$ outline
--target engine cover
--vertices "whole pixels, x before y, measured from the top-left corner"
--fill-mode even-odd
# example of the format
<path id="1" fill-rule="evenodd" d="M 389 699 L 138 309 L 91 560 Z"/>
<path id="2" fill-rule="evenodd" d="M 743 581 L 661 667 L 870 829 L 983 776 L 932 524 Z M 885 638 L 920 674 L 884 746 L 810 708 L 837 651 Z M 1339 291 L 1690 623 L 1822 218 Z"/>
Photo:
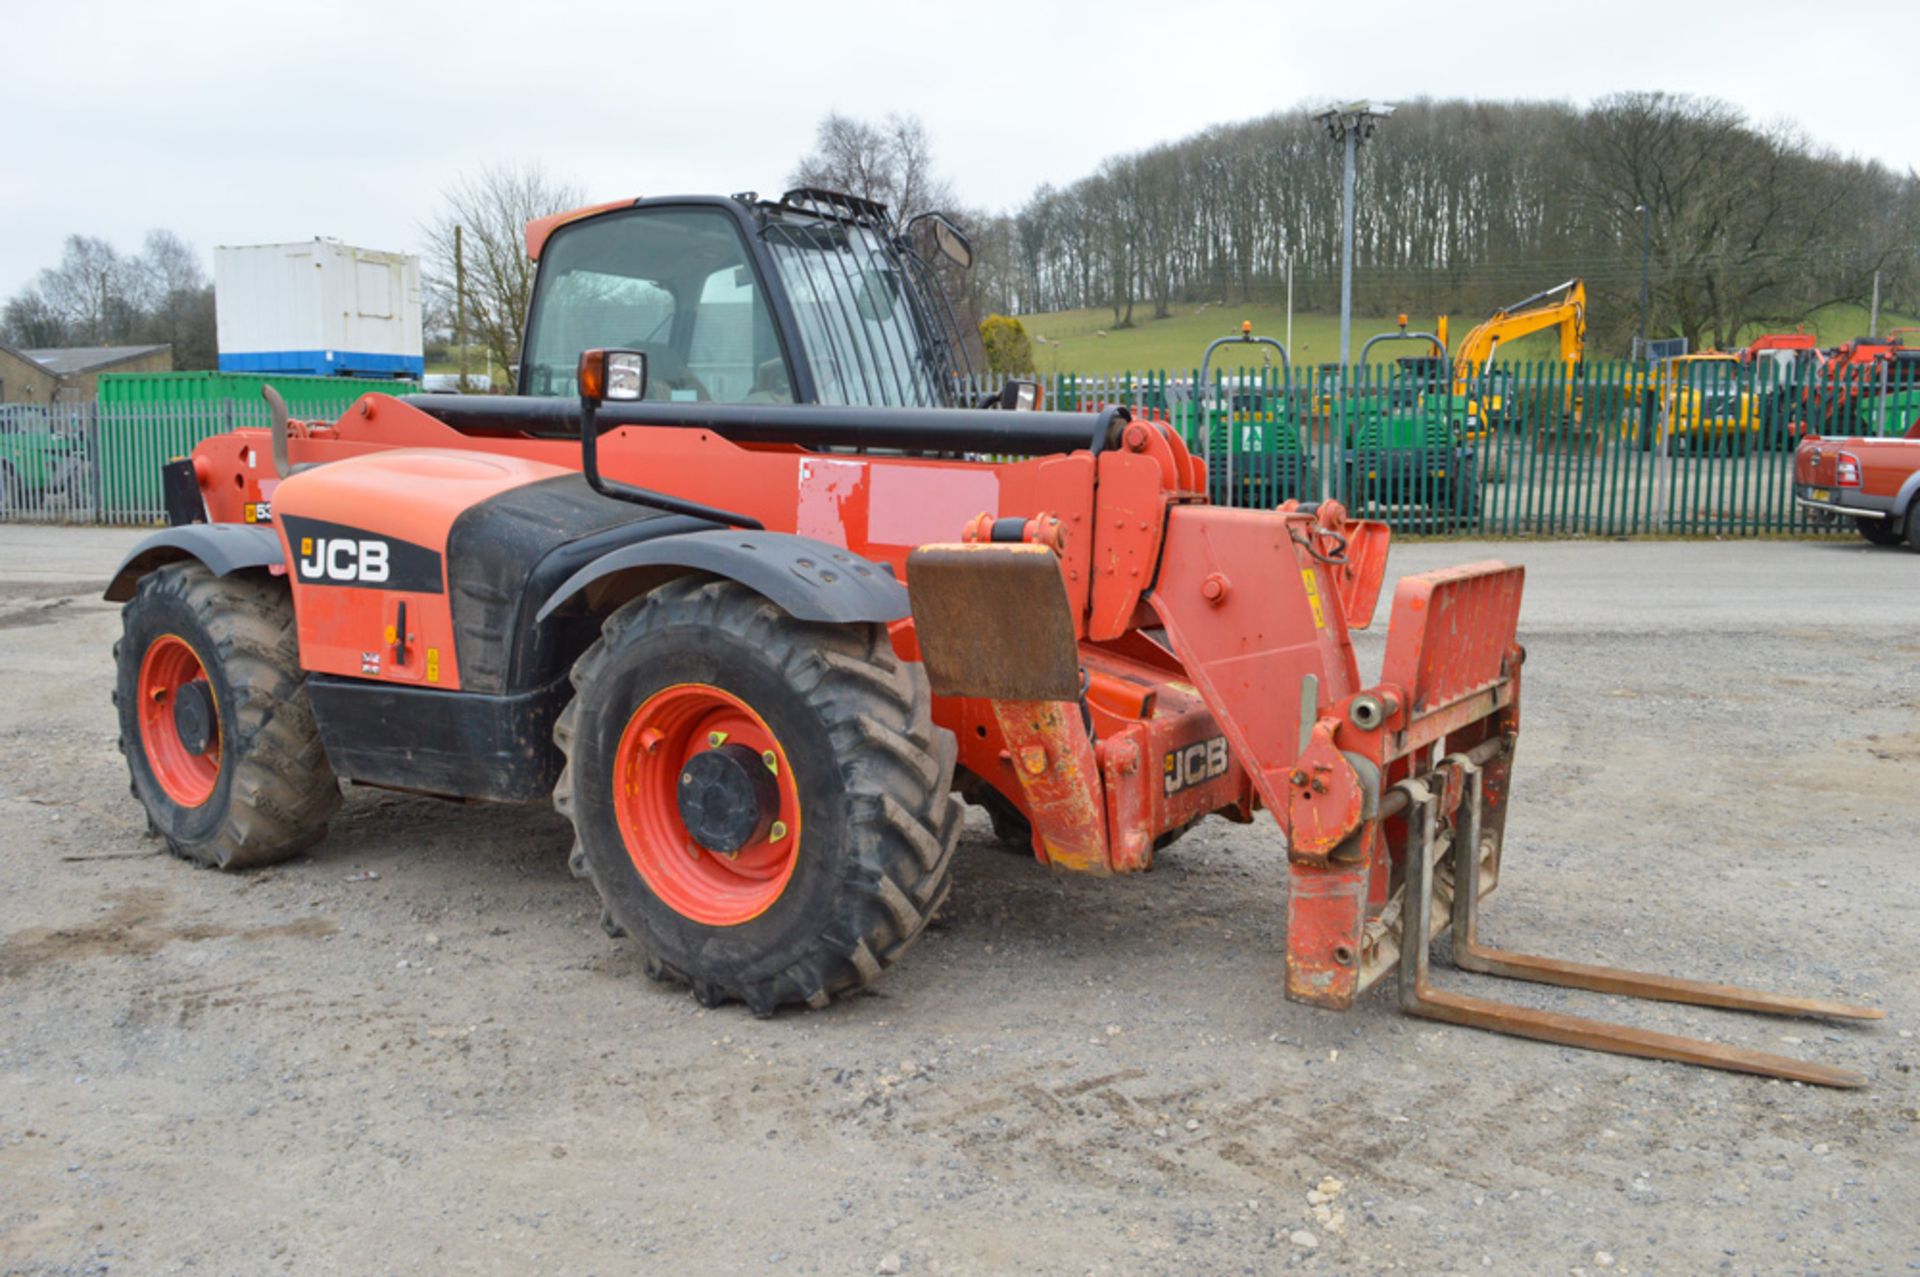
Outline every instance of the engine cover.
<path id="1" fill-rule="evenodd" d="M 400 449 L 352 457 L 296 473 L 280 483 L 273 493 L 272 516 L 281 537 L 294 597 L 302 665 L 314 672 L 451 689 L 462 687 L 447 574 L 447 543 L 455 521 L 463 512 L 508 490 L 571 473 L 557 466 L 508 456 L 425 449 Z"/>

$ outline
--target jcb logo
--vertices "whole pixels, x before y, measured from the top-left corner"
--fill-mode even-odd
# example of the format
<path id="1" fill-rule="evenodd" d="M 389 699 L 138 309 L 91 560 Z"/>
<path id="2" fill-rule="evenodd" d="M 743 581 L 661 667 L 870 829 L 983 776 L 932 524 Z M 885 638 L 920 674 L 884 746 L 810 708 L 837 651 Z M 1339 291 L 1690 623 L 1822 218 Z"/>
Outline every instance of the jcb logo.
<path id="1" fill-rule="evenodd" d="M 276 511 L 276 520 L 285 535 L 295 576 L 301 584 L 432 594 L 445 593 L 442 557 L 436 549 L 372 530 Z"/>
<path id="2" fill-rule="evenodd" d="M 1216 737 L 1169 751 L 1165 756 L 1163 771 L 1164 793 L 1170 796 L 1192 786 L 1216 779 L 1226 774 L 1230 762 L 1225 736 Z"/>
<path id="3" fill-rule="evenodd" d="M 365 584 L 384 584 L 390 578 L 390 548 L 384 540 L 332 537 L 302 537 L 299 566 L 302 580 Z"/>

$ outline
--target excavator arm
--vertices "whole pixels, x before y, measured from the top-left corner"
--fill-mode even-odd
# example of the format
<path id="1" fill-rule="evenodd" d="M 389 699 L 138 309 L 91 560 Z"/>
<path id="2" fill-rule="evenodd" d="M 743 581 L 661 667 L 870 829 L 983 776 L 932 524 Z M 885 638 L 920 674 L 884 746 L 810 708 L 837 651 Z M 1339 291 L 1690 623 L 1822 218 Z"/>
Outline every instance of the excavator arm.
<path id="1" fill-rule="evenodd" d="M 1498 346 L 1547 329 L 1558 329 L 1561 360 L 1575 363 L 1583 358 L 1587 301 L 1583 280 L 1576 278 L 1500 309 L 1470 331 L 1457 352 L 1455 362 L 1456 393 L 1466 393 L 1469 382 L 1489 362 Z"/>

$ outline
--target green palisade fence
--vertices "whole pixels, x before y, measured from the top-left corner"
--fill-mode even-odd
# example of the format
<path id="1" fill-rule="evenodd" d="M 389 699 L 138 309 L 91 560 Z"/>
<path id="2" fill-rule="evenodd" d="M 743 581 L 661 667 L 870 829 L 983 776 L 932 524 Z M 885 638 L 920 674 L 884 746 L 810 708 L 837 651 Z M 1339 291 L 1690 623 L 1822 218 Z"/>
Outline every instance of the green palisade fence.
<path id="1" fill-rule="evenodd" d="M 1049 405 L 1083 411 L 1114 403 L 1167 415 L 1194 451 L 1207 455 L 1212 501 L 1266 508 L 1288 499 L 1338 499 L 1355 515 L 1383 519 L 1403 532 L 1486 536 L 1813 535 L 1835 529 L 1809 524 L 1792 500 L 1793 449 L 1803 435 L 1905 435 L 1920 419 L 1920 363 L 1826 373 L 1810 363 L 1702 359 L 1661 366 L 1619 361 L 1511 363 L 1459 383 L 1432 361 L 1379 358 L 1363 366 L 1215 368 L 1202 388 L 1194 371 L 1057 378 Z"/>
<path id="2" fill-rule="evenodd" d="M 1668 365 L 1616 362 L 1502 363 L 1462 384 L 1432 359 L 1377 358 L 1363 366 L 1214 366 L 1204 387 L 1192 369 L 1048 378 L 1044 402 L 1055 409 L 1088 412 L 1113 403 L 1164 416 L 1207 461 L 1211 500 L 1264 509 L 1289 500 L 1338 499 L 1357 515 L 1385 520 L 1402 532 L 1465 536 L 1811 535 L 1834 530 L 1809 524 L 1792 501 L 1792 447 L 1804 433 L 1905 435 L 1920 417 L 1919 356 L 1832 375 L 1809 364 L 1697 360 Z M 0 519 L 142 524 L 164 519 L 159 467 L 204 439 L 242 425 L 265 427 L 266 405 L 252 397 L 214 401 L 0 407 Z M 328 420 L 350 407 L 345 400 L 304 403 L 298 415 Z M 970 397 L 998 386 L 970 385 Z"/>

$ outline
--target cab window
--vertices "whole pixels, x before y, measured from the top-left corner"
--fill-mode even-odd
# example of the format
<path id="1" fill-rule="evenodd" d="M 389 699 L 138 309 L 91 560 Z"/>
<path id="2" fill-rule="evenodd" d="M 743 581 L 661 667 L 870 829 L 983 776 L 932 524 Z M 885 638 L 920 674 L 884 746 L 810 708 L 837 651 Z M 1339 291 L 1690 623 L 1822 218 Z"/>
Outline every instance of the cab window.
<path id="1" fill-rule="evenodd" d="M 637 209 L 560 228 L 544 249 L 531 310 L 523 388 L 532 395 L 571 396 L 577 393 L 574 377 L 580 351 L 598 346 L 636 349 L 648 354 L 648 399 L 662 402 L 789 403 L 793 398 L 788 371 L 762 290 L 758 286 L 734 221 L 719 209 Z"/>

